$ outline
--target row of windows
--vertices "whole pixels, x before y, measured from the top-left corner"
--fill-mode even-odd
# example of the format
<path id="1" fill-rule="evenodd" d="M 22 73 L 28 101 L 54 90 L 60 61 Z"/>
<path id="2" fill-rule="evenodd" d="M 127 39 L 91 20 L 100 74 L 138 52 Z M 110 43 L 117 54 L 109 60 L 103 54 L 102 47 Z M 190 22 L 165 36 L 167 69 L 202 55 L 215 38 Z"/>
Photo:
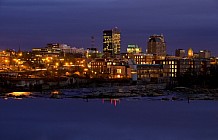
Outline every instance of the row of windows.
<path id="1" fill-rule="evenodd" d="M 138 58 L 145 58 L 145 56 L 135 56 L 136 60 Z"/>
<path id="2" fill-rule="evenodd" d="M 177 61 L 163 61 L 163 65 L 167 64 L 166 65 L 170 64 L 174 65 L 172 64 L 177 64 Z"/>
<path id="3" fill-rule="evenodd" d="M 170 65 L 170 68 L 175 68 L 176 70 L 177 66 L 178 65 Z"/>
<path id="4" fill-rule="evenodd" d="M 168 74 L 169 73 L 164 73 L 163 76 L 166 77 L 177 77 L 176 73 L 172 73 Z"/>
<path id="5" fill-rule="evenodd" d="M 104 65 L 104 63 L 91 63 L 92 67 L 94 65 Z"/>
<path id="6" fill-rule="evenodd" d="M 156 77 L 160 77 L 159 74 L 146 74 L 144 75 L 138 75 L 138 78 L 145 78 Z"/>
<path id="7" fill-rule="evenodd" d="M 93 68 L 101 68 L 103 66 L 90 66 Z"/>

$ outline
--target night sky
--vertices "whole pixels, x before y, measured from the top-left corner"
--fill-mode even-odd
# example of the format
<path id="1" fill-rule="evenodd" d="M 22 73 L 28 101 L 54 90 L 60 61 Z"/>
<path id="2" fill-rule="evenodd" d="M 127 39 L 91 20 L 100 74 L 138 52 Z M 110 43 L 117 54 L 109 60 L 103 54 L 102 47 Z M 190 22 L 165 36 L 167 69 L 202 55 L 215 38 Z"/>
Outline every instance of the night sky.
<path id="1" fill-rule="evenodd" d="M 91 46 L 91 36 L 95 36 L 96 41 L 95 43 L 101 51 L 102 49 L 102 31 L 105 29 L 110 29 L 116 26 L 121 30 L 121 51 L 125 52 L 127 44 L 137 44 L 145 50 L 147 42 L 149 36 L 155 34 L 163 34 L 167 43 L 167 50 L 168 54 L 174 54 L 174 50 L 178 48 L 187 49 L 191 47 L 197 52 L 201 49 L 207 49 L 212 51 L 214 55 L 218 55 L 218 0 L 185 0 L 181 1 L 177 0 L 110 0 L 28 0 L 0 0 L 0 49 L 12 48 L 17 50 L 19 47 L 23 50 L 30 50 L 35 47 L 43 47 L 48 43 L 56 42 L 69 44 L 73 47 L 82 47 L 86 48 Z"/>

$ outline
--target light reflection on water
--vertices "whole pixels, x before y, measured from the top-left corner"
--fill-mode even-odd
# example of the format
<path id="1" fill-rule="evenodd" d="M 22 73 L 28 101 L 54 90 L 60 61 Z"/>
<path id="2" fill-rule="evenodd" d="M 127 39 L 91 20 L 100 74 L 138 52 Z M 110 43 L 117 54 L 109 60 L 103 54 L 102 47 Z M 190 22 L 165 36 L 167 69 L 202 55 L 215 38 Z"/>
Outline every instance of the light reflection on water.
<path id="1" fill-rule="evenodd" d="M 110 104 L 114 105 L 116 107 L 119 102 L 120 105 L 120 99 L 112 98 L 103 98 L 102 101 L 103 105 L 105 102 L 110 102 Z"/>
<path id="2" fill-rule="evenodd" d="M 10 97 L 26 97 L 31 95 L 31 92 L 13 92 L 5 94 Z"/>
<path id="3" fill-rule="evenodd" d="M 58 100 L 42 98 L 36 98 L 33 100 L 28 98 L 27 100 L 18 101 L 11 99 L 0 102 L 1 109 L 0 132 L 1 132 L 0 139 L 9 140 L 18 137 L 21 139 L 28 139 L 35 140 L 46 139 L 50 140 L 55 139 L 63 139 L 72 140 L 70 139 L 83 140 L 91 139 L 98 140 L 108 140 L 115 139 L 124 140 L 129 139 L 133 140 L 156 139 L 177 139 L 181 140 L 186 139 L 196 139 L 200 140 L 207 139 L 216 139 L 217 137 L 218 124 L 217 119 L 218 102 L 212 101 L 193 101 L 188 104 L 186 101 L 178 101 L 173 102 L 169 101 L 165 102 L 159 101 L 149 101 L 143 98 L 138 100 L 128 98 L 116 99 L 118 98 L 92 99 L 87 100 L 81 99 L 64 99 Z M 28 130 L 28 134 L 22 130 Z"/>

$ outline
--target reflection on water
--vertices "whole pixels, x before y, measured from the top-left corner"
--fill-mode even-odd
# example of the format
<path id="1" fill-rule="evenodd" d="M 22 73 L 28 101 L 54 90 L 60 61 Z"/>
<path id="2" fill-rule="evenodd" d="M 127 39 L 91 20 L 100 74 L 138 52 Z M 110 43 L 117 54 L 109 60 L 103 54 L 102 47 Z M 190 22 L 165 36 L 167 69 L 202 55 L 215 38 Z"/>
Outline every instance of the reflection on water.
<path id="1" fill-rule="evenodd" d="M 26 97 L 30 95 L 32 93 L 30 92 L 13 92 L 6 94 L 7 96 L 12 97 Z"/>
<path id="2" fill-rule="evenodd" d="M 53 95 L 58 95 L 62 93 L 58 90 L 55 90 L 50 93 Z"/>
<path id="3" fill-rule="evenodd" d="M 89 99 L 88 104 L 82 100 L 78 99 L 46 100 L 37 98 L 33 100 L 29 99 L 18 101 L 14 100 L 0 101 L 1 111 L 0 118 L 0 139 L 3 140 L 25 139 L 36 140 L 51 140 L 55 139 L 80 140 L 151 140 L 173 139 L 178 140 L 190 140 L 194 139 L 199 140 L 203 140 L 207 139 L 212 140 L 216 140 L 218 136 L 217 130 L 218 130 L 217 112 L 218 108 L 218 102 L 214 101 L 194 101 L 189 104 L 185 101 L 166 102 L 156 101 L 149 101 L 142 98 L 141 100 L 129 99 L 107 98 L 99 100 L 100 99 Z M 122 100 L 122 105 L 119 105 L 120 100 Z M 114 107 L 115 103 L 119 107 Z M 25 130 L 28 130 L 28 135 Z"/>
<path id="4" fill-rule="evenodd" d="M 102 101 L 103 105 L 105 102 L 110 102 L 112 104 L 116 107 L 118 102 L 119 103 L 120 103 L 120 99 L 113 98 L 115 99 L 111 98 L 103 98 Z"/>

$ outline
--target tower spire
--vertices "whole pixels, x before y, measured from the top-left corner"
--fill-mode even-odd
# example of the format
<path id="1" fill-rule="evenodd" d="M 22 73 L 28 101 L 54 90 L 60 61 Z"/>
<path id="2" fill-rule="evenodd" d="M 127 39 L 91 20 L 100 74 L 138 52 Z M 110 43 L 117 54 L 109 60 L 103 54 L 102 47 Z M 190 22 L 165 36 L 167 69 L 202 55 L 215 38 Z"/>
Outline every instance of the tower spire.
<path id="1" fill-rule="evenodd" d="M 95 37 L 93 36 L 91 36 L 91 48 L 94 48 L 95 46 Z"/>

